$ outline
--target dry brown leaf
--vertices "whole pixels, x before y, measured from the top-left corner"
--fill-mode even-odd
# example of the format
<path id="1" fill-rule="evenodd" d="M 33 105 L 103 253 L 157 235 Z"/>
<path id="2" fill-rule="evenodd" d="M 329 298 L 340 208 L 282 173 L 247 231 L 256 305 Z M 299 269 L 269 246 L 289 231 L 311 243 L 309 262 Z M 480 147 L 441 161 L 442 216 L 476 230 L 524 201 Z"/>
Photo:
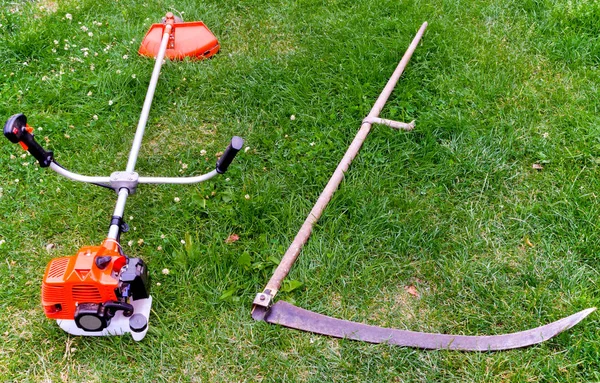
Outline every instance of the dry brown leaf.
<path id="1" fill-rule="evenodd" d="M 404 286 L 405 291 L 411 295 L 418 298 L 420 295 L 415 286 L 414 285 Z"/>
<path id="2" fill-rule="evenodd" d="M 233 233 L 224 241 L 227 243 L 231 243 L 235 242 L 239 240 L 239 236 L 237 234 Z"/>

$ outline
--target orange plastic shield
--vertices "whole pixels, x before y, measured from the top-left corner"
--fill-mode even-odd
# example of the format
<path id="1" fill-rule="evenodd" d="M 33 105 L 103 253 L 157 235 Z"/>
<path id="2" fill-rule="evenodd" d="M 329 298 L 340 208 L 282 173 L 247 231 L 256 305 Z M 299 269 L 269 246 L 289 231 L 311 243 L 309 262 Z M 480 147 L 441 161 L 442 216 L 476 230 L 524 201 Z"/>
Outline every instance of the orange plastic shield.
<path id="1" fill-rule="evenodd" d="M 202 21 L 196 22 L 188 22 L 172 24 L 172 29 L 167 47 L 165 56 L 171 59 L 181 59 L 188 57 L 202 59 L 210 57 L 218 52 L 220 47 L 218 41 L 214 35 Z M 138 53 L 145 56 L 152 57 L 156 57 L 159 51 L 166 24 L 153 24 L 147 33 L 143 40 Z"/>

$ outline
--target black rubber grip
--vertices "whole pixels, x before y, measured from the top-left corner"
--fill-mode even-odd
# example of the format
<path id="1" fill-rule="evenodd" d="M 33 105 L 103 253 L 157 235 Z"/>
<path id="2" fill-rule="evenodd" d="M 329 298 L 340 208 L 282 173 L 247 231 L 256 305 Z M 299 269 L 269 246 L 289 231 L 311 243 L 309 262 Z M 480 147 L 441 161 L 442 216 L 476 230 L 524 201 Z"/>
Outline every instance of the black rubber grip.
<path id="1" fill-rule="evenodd" d="M 231 140 L 229 145 L 221 157 L 217 160 L 216 167 L 216 171 L 220 174 L 225 173 L 238 152 L 242 149 L 244 142 L 242 138 L 238 136 L 234 136 Z"/>
<path id="2" fill-rule="evenodd" d="M 12 143 L 22 143 L 31 154 L 39 163 L 41 167 L 48 167 L 53 161 L 53 151 L 47 151 L 36 142 L 33 134 L 26 130 L 27 124 L 27 117 L 23 114 L 16 114 L 9 118 L 4 127 L 4 134 Z"/>

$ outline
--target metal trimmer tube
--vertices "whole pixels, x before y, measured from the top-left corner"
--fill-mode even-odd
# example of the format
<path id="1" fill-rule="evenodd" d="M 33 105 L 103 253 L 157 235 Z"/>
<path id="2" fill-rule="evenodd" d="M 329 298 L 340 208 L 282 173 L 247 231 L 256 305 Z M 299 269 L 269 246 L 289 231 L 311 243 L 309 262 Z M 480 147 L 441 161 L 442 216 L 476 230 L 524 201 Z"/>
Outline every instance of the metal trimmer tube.
<path id="1" fill-rule="evenodd" d="M 141 145 L 154 95 L 164 58 L 172 26 L 171 24 L 166 24 L 160 48 L 156 58 L 154 67 L 142 110 L 129 156 L 127 165 L 126 172 L 134 172 L 135 166 Z M 129 194 L 129 190 L 125 188 L 118 191 L 118 198 L 113 215 L 113 217 L 117 217 L 122 218 L 126 201 Z M 119 238 L 120 226 L 116 224 L 111 224 L 109 228 L 108 238 L 115 239 Z"/>
<path id="2" fill-rule="evenodd" d="M 144 133 L 157 84 L 164 58 L 172 26 L 171 24 L 166 24 L 159 52 L 156 57 L 155 63 L 151 78 L 145 99 L 138 124 L 136 132 L 130 153 L 126 169 L 127 172 L 133 172 L 134 170 Z"/>

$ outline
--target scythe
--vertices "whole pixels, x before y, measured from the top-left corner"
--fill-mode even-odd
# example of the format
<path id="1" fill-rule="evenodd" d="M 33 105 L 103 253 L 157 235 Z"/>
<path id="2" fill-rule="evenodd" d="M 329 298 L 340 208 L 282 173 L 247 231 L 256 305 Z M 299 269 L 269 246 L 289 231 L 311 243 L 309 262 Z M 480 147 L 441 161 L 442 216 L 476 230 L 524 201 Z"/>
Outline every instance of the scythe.
<path id="1" fill-rule="evenodd" d="M 543 342 L 572 327 L 593 312 L 596 308 L 590 308 L 546 325 L 528 330 L 509 334 L 486 336 L 468 336 L 418 332 L 385 328 L 333 318 L 300 308 L 284 301 L 279 301 L 273 304 L 273 300 L 311 233 L 314 225 L 318 220 L 344 176 L 350 164 L 359 151 L 373 124 L 381 124 L 397 129 L 410 130 L 414 128 L 414 122 L 405 123 L 382 119 L 378 117 L 415 50 L 427 26 L 426 21 L 420 28 L 367 117 L 363 121 L 361 127 L 305 221 L 263 291 L 257 295 L 253 302 L 252 315 L 253 319 L 300 330 L 329 336 L 373 343 L 385 343 L 394 345 L 427 349 L 444 349 L 470 351 L 489 351 L 504 350 L 524 347 Z"/>

